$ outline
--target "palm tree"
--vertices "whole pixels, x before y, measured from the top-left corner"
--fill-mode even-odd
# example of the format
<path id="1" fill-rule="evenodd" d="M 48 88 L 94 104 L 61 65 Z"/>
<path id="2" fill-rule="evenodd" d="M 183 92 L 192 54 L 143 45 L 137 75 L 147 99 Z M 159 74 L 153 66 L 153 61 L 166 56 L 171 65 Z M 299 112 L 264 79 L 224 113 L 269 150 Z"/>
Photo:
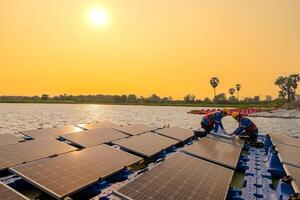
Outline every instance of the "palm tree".
<path id="1" fill-rule="evenodd" d="M 216 95 L 216 89 L 214 89 L 218 86 L 219 82 L 219 79 L 216 77 L 212 77 L 210 81 L 210 83 L 214 90 L 214 98 Z"/>
<path id="2" fill-rule="evenodd" d="M 232 97 L 235 92 L 235 89 L 234 88 L 230 88 L 229 91 L 229 93 Z"/>
<path id="3" fill-rule="evenodd" d="M 241 88 L 241 84 L 236 84 L 235 86 L 237 93 L 237 98 L 239 101 L 239 92 Z"/>

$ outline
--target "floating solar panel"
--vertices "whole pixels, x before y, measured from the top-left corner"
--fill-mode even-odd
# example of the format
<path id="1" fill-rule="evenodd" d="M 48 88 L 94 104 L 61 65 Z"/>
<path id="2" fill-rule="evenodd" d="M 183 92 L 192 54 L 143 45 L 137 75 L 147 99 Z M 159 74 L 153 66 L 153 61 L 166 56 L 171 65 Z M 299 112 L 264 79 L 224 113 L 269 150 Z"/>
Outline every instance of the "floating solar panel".
<path id="1" fill-rule="evenodd" d="M 17 174 L 32 184 L 56 198 L 61 199 L 70 195 L 94 183 L 123 169 L 124 167 L 129 166 L 142 160 L 142 159 L 138 157 L 106 145 L 100 145 L 81 150 L 38 161 L 17 166 L 9 169 L 13 172 Z"/>
<path id="2" fill-rule="evenodd" d="M 76 150 L 76 148 L 64 143 L 63 143 L 51 138 L 41 138 L 43 139 L 38 139 L 19 143 L 15 144 L 0 146 L 0 171 L 8 168 L 9 167 L 28 162 L 44 158 L 51 156 L 68 152 Z"/>
<path id="3" fill-rule="evenodd" d="M 4 145 L 17 143 L 23 140 L 21 138 L 11 134 L 0 134 L 0 146 Z"/>
<path id="4" fill-rule="evenodd" d="M 159 164 L 150 170 L 142 174 L 114 192 L 114 194 L 122 199 L 141 200 L 139 199 L 148 200 L 171 200 L 194 199 L 205 199 L 222 200 L 226 198 L 228 189 L 233 175 L 233 170 L 190 156 L 182 153 L 177 153 Z"/>
<path id="5" fill-rule="evenodd" d="M 177 144 L 179 141 L 173 139 L 158 135 L 159 134 L 151 133 L 150 132 L 144 134 L 133 136 L 129 138 L 126 138 L 111 142 L 114 144 L 116 144 L 128 150 L 136 153 L 143 156 L 147 157 L 151 157 L 172 146 L 173 145 Z"/>
<path id="6" fill-rule="evenodd" d="M 97 123 L 83 124 L 81 124 L 77 125 L 80 127 L 88 130 L 102 128 L 109 128 L 118 127 L 118 125 L 110 122 L 101 122 Z"/>
<path id="7" fill-rule="evenodd" d="M 155 132 L 160 134 L 164 136 L 171 137 L 169 138 L 175 139 L 180 141 L 184 141 L 194 136 L 194 132 L 191 130 L 186 129 L 178 127 L 171 127 L 169 128 L 159 129 L 155 131 Z"/>
<path id="8" fill-rule="evenodd" d="M 185 148 L 183 151 L 187 153 L 196 157 L 200 158 L 219 164 L 230 168 L 235 169 L 241 152 L 241 148 L 238 146 L 230 144 L 220 141 L 206 137 L 201 139 L 193 144 Z"/>
<path id="9" fill-rule="evenodd" d="M 239 138 L 240 137 L 236 137 L 231 139 L 227 139 L 223 137 L 218 136 L 214 134 L 208 134 L 207 137 L 213 139 L 217 140 L 230 144 L 238 146 L 242 148 L 244 145 L 245 140 L 244 142 L 244 140 Z"/>
<path id="10" fill-rule="evenodd" d="M 300 148 L 300 139 L 285 135 L 281 134 L 271 134 L 270 136 L 273 143 L 274 144 L 276 145 L 277 143 L 289 145 L 294 146 Z"/>
<path id="11" fill-rule="evenodd" d="M 77 132 L 79 131 L 83 131 L 83 129 L 70 125 L 69 125 L 62 127 L 48 128 L 38 129 L 32 130 L 22 131 L 23 134 L 35 139 L 40 138 L 50 137 L 54 138 L 58 138 L 59 136 L 60 135 Z"/>
<path id="12" fill-rule="evenodd" d="M 136 135 L 148 132 L 153 131 L 157 129 L 156 127 L 153 127 L 141 124 L 135 124 L 131 125 L 127 125 L 116 127 L 113 128 L 124 133 L 131 135 Z"/>
<path id="13" fill-rule="evenodd" d="M 288 164 L 298 167 L 300 167 L 300 148 L 299 148 L 292 146 L 278 143 L 277 145 L 276 143 L 276 149 L 277 149 L 279 153 L 279 157 L 282 162 Z"/>
<path id="14" fill-rule="evenodd" d="M 293 181 L 292 182 L 293 187 L 296 193 L 299 193 L 300 191 L 300 168 L 296 167 L 286 164 L 285 166 L 284 164 L 284 168 L 287 174 L 287 175 L 291 176 Z"/>
<path id="15" fill-rule="evenodd" d="M 80 146 L 84 147 L 88 147 L 97 145 L 110 142 L 116 140 L 127 137 L 129 137 L 129 136 L 125 134 L 111 128 L 97 128 L 99 129 L 94 129 L 75 133 L 62 135 L 61 137 L 70 141 Z"/>
<path id="16" fill-rule="evenodd" d="M 3 200 L 29 200 L 29 199 L 20 193 L 16 191 L 8 186 L 0 182 L 0 199 Z"/>

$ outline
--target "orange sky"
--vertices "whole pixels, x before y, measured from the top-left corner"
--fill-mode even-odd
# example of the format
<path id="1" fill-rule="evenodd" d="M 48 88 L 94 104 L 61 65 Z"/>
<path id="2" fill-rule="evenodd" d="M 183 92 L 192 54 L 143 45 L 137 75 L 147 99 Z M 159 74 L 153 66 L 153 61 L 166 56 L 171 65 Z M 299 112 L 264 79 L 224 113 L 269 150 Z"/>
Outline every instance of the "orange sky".
<path id="1" fill-rule="evenodd" d="M 51 95 L 64 94 L 119 94 L 134 93 L 147 96 L 153 93 L 163 96 L 172 96 L 179 99 L 189 92 L 200 98 L 214 95 L 209 83 L 210 76 L 218 76 L 221 82 L 216 91 L 228 93 L 228 89 L 236 83 L 242 83 L 241 97 L 270 94 L 276 96 L 278 91 L 273 82 L 277 76 L 300 72 L 300 0 L 158 0 L 25 0 L 0 0 L 0 86 L 0 95 L 31 95 L 47 93 Z M 107 25 L 99 26 L 92 24 L 88 16 L 92 9 L 104 9 L 108 14 Z"/>

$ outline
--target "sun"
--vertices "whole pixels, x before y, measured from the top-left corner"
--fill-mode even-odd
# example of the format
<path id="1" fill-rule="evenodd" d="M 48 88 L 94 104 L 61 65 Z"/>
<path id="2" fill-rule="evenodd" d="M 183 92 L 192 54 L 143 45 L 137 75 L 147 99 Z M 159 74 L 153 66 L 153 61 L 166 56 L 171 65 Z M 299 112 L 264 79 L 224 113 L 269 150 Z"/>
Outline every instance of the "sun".
<path id="1" fill-rule="evenodd" d="M 107 14 L 105 10 L 95 9 L 93 9 L 90 13 L 90 20 L 92 24 L 99 26 L 105 26 L 103 25 L 107 24 L 107 20 L 108 20 Z"/>

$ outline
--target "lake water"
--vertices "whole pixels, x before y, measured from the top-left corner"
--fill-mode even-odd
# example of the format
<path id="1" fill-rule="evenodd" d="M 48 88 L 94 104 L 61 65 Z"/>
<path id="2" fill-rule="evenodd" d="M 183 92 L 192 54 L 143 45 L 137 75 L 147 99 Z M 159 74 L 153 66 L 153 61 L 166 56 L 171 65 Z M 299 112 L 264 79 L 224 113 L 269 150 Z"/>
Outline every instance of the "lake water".
<path id="1" fill-rule="evenodd" d="M 201 115 L 187 114 L 188 111 L 200 108 L 186 107 L 160 106 L 143 106 L 103 105 L 81 104 L 0 104 L 0 134 L 7 133 L 14 133 L 23 130 L 34 129 L 44 127 L 63 126 L 61 125 L 71 124 L 88 123 L 100 121 L 110 121 L 118 124 L 141 123 L 151 125 L 161 126 L 165 125 L 178 126 L 186 128 L 198 128 L 201 117 Z M 275 132 L 296 136 L 300 136 L 300 119 L 258 118 L 252 118 L 259 128 L 260 132 L 266 133 Z M 226 117 L 223 121 L 224 126 L 228 132 L 233 131 L 237 125 L 235 121 L 230 117 Z"/>

